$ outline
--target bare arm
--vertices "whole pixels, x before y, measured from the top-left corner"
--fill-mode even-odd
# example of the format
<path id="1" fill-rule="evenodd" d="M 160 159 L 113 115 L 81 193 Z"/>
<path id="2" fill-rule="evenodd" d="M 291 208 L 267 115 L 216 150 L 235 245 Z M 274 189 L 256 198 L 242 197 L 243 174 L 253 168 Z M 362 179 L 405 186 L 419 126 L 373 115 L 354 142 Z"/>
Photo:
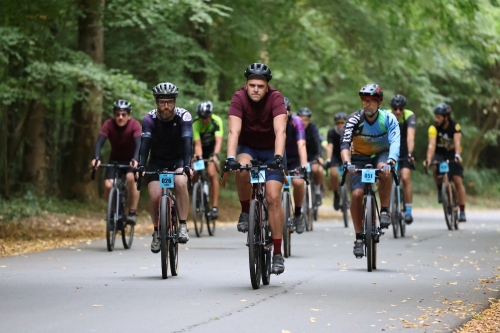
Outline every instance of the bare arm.
<path id="1" fill-rule="evenodd" d="M 201 140 L 194 140 L 194 155 L 197 156 L 202 157 L 202 147 Z"/>
<path id="2" fill-rule="evenodd" d="M 351 154 L 349 150 L 345 149 L 341 151 L 341 155 L 343 162 L 347 162 L 350 163 L 351 161 Z"/>
<path id="3" fill-rule="evenodd" d="M 275 117 L 274 116 L 273 122 L 276 139 L 275 140 L 275 155 L 279 155 L 283 156 L 284 154 L 285 145 L 286 139 L 286 122 L 287 118 L 286 114 L 282 114 Z"/>
<path id="4" fill-rule="evenodd" d="M 428 140 L 428 147 L 426 157 L 426 161 L 429 161 L 429 164 L 432 160 L 432 158 L 435 152 L 436 144 L 436 138 L 434 137 L 429 137 Z M 424 162 L 425 164 L 425 161 Z"/>
<path id="5" fill-rule="evenodd" d="M 240 135 L 242 123 L 242 119 L 238 117 L 229 115 L 228 118 L 229 127 L 229 131 L 227 143 L 227 156 L 236 156 L 236 153 L 238 144 L 238 140 Z"/>
<path id="6" fill-rule="evenodd" d="M 216 136 L 215 139 L 215 145 L 214 152 L 215 154 L 219 154 L 221 150 L 222 146 L 222 137 L 220 137 Z"/>
<path id="7" fill-rule="evenodd" d="M 407 142 L 408 152 L 412 154 L 414 149 L 414 143 L 415 133 L 415 129 L 413 128 L 408 128 L 407 131 Z"/>
<path id="8" fill-rule="evenodd" d="M 306 141 L 304 140 L 299 140 L 297 141 L 299 157 L 301 166 L 306 166 L 307 164 L 307 158 Z"/>
<path id="9" fill-rule="evenodd" d="M 330 143 L 326 146 L 326 157 L 327 159 L 331 159 L 333 151 L 333 145 L 334 144 Z"/>
<path id="10" fill-rule="evenodd" d="M 457 133 L 455 133 L 453 138 L 454 142 L 455 154 L 456 155 L 458 154 L 460 157 L 461 149 L 461 138 L 462 134 L 459 132 Z M 456 156 L 455 158 L 456 161 L 461 164 L 462 162 L 462 158 Z"/>

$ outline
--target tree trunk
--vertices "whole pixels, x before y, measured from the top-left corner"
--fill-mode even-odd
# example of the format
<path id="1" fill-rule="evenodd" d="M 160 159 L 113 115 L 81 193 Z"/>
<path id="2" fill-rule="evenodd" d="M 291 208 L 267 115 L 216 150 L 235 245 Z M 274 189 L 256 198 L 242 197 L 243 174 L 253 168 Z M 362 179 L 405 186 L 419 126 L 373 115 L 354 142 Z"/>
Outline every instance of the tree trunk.
<path id="1" fill-rule="evenodd" d="M 486 120 L 480 128 L 479 132 L 473 139 L 471 144 L 468 149 L 464 164 L 465 168 L 471 168 L 475 167 L 478 161 L 479 157 L 481 153 L 490 143 L 489 141 L 484 139 L 484 137 L 488 131 L 497 130 L 500 126 L 500 120 L 498 112 L 488 111 L 488 116 Z M 497 109 L 500 105 L 496 105 Z"/>
<path id="2" fill-rule="evenodd" d="M 38 194 L 44 195 L 46 190 L 47 182 L 46 172 L 47 170 L 46 147 L 45 107 L 43 103 L 36 101 L 33 105 L 33 110 L 30 117 L 27 121 L 26 126 L 26 132 L 24 153 L 23 160 L 23 165 L 22 180 L 26 182 L 31 182 L 36 188 Z"/>
<path id="3" fill-rule="evenodd" d="M 92 182 L 90 178 L 90 160 L 92 159 L 94 143 L 100 130 L 101 125 L 103 94 L 99 87 L 90 82 L 79 85 L 79 89 L 86 92 L 86 102 L 78 102 L 73 105 L 72 120 L 73 139 L 70 145 L 69 157 L 67 161 L 63 186 L 71 197 L 93 199 L 98 197 L 96 182 Z M 104 60 L 103 31 L 103 19 L 105 0 L 80 0 L 82 13 L 78 21 L 78 26 L 79 37 L 78 41 L 79 49 L 89 55 L 96 64 L 102 64 Z"/>

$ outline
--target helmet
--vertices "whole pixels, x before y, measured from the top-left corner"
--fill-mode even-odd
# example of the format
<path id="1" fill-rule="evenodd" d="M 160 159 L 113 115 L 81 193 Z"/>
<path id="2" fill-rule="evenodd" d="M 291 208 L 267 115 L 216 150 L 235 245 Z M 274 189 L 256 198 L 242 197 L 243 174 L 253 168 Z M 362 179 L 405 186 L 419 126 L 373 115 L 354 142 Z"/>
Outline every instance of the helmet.
<path id="1" fill-rule="evenodd" d="M 284 97 L 284 103 L 287 110 L 290 111 L 290 106 L 291 104 L 288 98 L 286 97 Z"/>
<path id="2" fill-rule="evenodd" d="M 347 114 L 343 112 L 339 112 L 341 113 L 337 113 L 334 117 L 334 121 L 342 120 L 346 121 L 347 119 Z"/>
<path id="3" fill-rule="evenodd" d="M 113 109 L 114 110 L 124 110 L 129 112 L 130 113 L 132 109 L 131 105 L 128 101 L 121 99 L 114 102 Z"/>
<path id="4" fill-rule="evenodd" d="M 207 118 L 212 114 L 213 110 L 213 105 L 211 101 L 204 101 L 199 104 L 196 111 L 198 116 L 203 119 L 205 119 Z"/>
<path id="5" fill-rule="evenodd" d="M 391 107 L 404 107 L 406 104 L 406 98 L 402 95 L 398 94 L 393 97 L 390 102 Z"/>
<path id="6" fill-rule="evenodd" d="M 244 76 L 248 79 L 246 80 L 251 79 L 252 75 L 259 76 L 264 77 L 264 78 L 267 82 L 271 81 L 272 77 L 271 71 L 269 67 L 264 64 L 260 63 L 253 63 L 248 66 L 244 73 Z"/>
<path id="7" fill-rule="evenodd" d="M 443 116 L 450 115 L 451 111 L 451 106 L 445 103 L 441 103 L 436 106 L 433 112 L 437 115 L 441 115 Z"/>
<path id="8" fill-rule="evenodd" d="M 178 88 L 173 84 L 169 82 L 162 82 L 155 86 L 152 90 L 155 99 L 164 98 L 173 98 L 175 99 L 178 95 Z"/>
<path id="9" fill-rule="evenodd" d="M 312 116 L 312 112 L 309 108 L 305 107 L 304 107 L 300 109 L 299 110 L 297 113 L 298 116 L 305 116 L 310 117 Z"/>
<path id="10" fill-rule="evenodd" d="M 383 101 L 383 93 L 382 89 L 379 85 L 375 84 L 369 84 L 364 86 L 363 86 L 359 92 L 359 96 L 362 97 L 370 97 L 377 100 L 382 101 Z"/>

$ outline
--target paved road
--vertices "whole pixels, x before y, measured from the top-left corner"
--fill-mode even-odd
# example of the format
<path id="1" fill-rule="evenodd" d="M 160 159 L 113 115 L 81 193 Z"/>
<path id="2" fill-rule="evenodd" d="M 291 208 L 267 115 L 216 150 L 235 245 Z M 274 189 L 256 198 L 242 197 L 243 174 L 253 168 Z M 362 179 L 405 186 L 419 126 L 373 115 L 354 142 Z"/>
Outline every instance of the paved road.
<path id="1" fill-rule="evenodd" d="M 115 252 L 108 253 L 102 240 L 79 246 L 14 257 L 0 259 L 0 332 L 208 332 L 362 332 L 407 331 L 406 327 L 415 327 L 412 332 L 446 332 L 463 322 L 465 315 L 484 307 L 490 297 L 498 297 L 500 280 L 480 280 L 500 275 L 500 229 L 499 212 L 468 213 L 469 222 L 460 225 L 461 231 L 447 231 L 439 211 L 420 211 L 415 214 L 416 221 L 407 230 L 408 236 L 403 239 L 393 239 L 391 230 L 382 238 L 379 248 L 379 269 L 371 273 L 366 272 L 366 260 L 356 260 L 352 254 L 353 230 L 344 228 L 338 220 L 315 223 L 315 231 L 292 237 L 292 257 L 286 260 L 286 273 L 272 277 L 271 284 L 254 291 L 250 284 L 244 235 L 236 233 L 236 225 L 220 225 L 215 237 L 192 238 L 181 252 L 180 276 L 160 279 L 160 255 L 153 255 L 149 249 L 150 237 L 137 238 L 132 249 L 125 251 L 119 246 Z"/>

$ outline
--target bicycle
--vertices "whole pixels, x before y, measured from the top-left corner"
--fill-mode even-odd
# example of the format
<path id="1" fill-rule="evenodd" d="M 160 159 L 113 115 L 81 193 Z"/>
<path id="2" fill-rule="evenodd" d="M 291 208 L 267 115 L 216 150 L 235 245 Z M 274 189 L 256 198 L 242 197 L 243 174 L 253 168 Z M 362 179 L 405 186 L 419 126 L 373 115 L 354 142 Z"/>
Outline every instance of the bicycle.
<path id="1" fill-rule="evenodd" d="M 207 228 L 210 236 L 213 236 L 215 233 L 216 219 L 213 219 L 209 207 L 209 186 L 208 175 L 205 166 L 206 163 L 214 162 L 211 159 L 200 159 L 193 162 L 194 171 L 198 171 L 198 181 L 193 186 L 192 194 L 193 218 L 196 236 L 201 237 L 204 221 L 207 225 Z M 218 172 L 217 163 L 215 165 Z"/>
<path id="2" fill-rule="evenodd" d="M 114 168 L 114 179 L 113 186 L 110 191 L 108 199 L 106 218 L 106 236 L 107 248 L 109 252 L 113 251 L 115 243 L 117 231 L 120 231 L 122 236 L 122 241 L 125 249 L 129 249 L 132 247 L 135 225 L 128 223 L 125 213 L 125 209 L 127 194 L 127 184 L 124 173 L 120 170 L 130 168 L 130 165 L 120 164 L 117 162 L 107 164 L 100 164 L 99 167 L 110 167 Z M 94 180 L 96 170 L 92 170 L 91 179 Z"/>
<path id="3" fill-rule="evenodd" d="M 302 213 L 304 214 L 306 221 L 306 231 L 313 231 L 313 221 L 316 221 L 318 218 L 318 213 L 319 203 L 313 198 L 313 194 L 312 185 L 315 183 L 312 181 L 306 185 L 305 197 L 303 202 L 305 203 L 302 208 Z M 307 163 L 307 169 L 306 167 L 307 175 L 308 179 L 314 179 L 312 174 L 311 165 L 314 164 L 318 164 L 322 166 L 324 170 L 328 173 L 328 169 L 324 165 L 320 163 L 316 157 L 316 160 Z"/>
<path id="4" fill-rule="evenodd" d="M 174 180 L 174 176 L 179 175 L 186 175 L 182 172 L 168 171 L 167 169 L 155 171 L 147 171 L 143 173 L 146 175 L 159 175 L 159 183 L 162 191 L 161 195 L 158 199 L 158 228 L 160 243 L 162 278 L 167 280 L 168 267 L 170 258 L 170 269 L 172 276 L 177 276 L 179 267 L 179 244 L 178 240 L 179 228 L 179 216 L 177 207 L 175 197 L 171 191 L 175 184 Z M 137 188 L 139 189 L 141 185 L 142 174 L 140 172 L 137 182 Z"/>
<path id="5" fill-rule="evenodd" d="M 290 185 L 284 184 L 282 193 L 281 198 L 284 214 L 283 240 L 284 252 L 284 257 L 288 258 L 291 254 L 291 235 L 294 231 L 294 219 L 292 215 L 294 211 L 293 201 L 290 194 L 291 180 L 295 178 L 305 179 L 306 186 L 309 185 L 309 181 L 307 177 L 307 173 L 302 174 L 298 173 L 294 170 L 289 170 L 285 173 L 289 175 L 285 177 Z"/>
<path id="6" fill-rule="evenodd" d="M 393 233 L 394 238 L 398 238 L 398 233 L 400 233 L 401 237 L 405 237 L 406 231 L 406 224 L 404 220 L 404 215 L 406 204 L 402 184 L 397 185 L 393 182 L 391 193 L 390 206 L 391 218 L 391 222 Z M 395 167 L 399 180 L 401 177 L 399 163 L 397 163 Z M 415 170 L 414 164 L 412 164 L 410 169 Z M 399 158 L 397 162 L 401 162 L 403 159 Z"/>
<path id="7" fill-rule="evenodd" d="M 439 178 L 443 177 L 443 181 L 441 186 L 442 202 L 443 209 L 447 226 L 449 230 L 458 230 L 459 221 L 459 205 L 455 185 L 452 181 L 449 180 L 449 160 L 441 161 L 442 162 L 435 161 L 431 164 L 438 168 L 436 171 Z M 426 167 L 426 174 L 428 174 L 428 171 Z"/>
<path id="8" fill-rule="evenodd" d="M 348 213 L 350 206 L 350 201 L 349 201 L 347 185 L 345 183 L 343 186 L 339 186 L 340 188 L 340 207 L 343 217 L 344 225 L 347 229 L 348 225 L 349 219 Z M 340 176 L 342 177 L 343 173 L 343 166 L 338 166 L 338 171 Z"/>
<path id="9" fill-rule="evenodd" d="M 385 235 L 379 224 L 380 216 L 378 207 L 373 188 L 373 184 L 379 179 L 378 174 L 382 172 L 382 169 L 373 169 L 372 164 L 366 164 L 364 169 L 356 169 L 356 173 L 361 173 L 361 180 L 364 186 L 363 211 L 364 211 L 362 229 L 364 250 L 364 254 L 367 258 L 367 268 L 368 272 L 372 272 L 376 267 L 377 245 L 380 240 L 380 236 Z M 391 173 L 396 184 L 399 185 L 399 180 L 394 168 L 391 167 Z M 342 175 L 341 187 L 344 185 L 347 172 L 345 168 Z"/>
<path id="10" fill-rule="evenodd" d="M 267 202 L 265 198 L 265 171 L 268 165 L 263 165 L 261 161 L 257 160 L 251 160 L 251 165 L 241 166 L 236 171 L 249 171 L 252 188 L 252 193 L 249 214 L 249 226 L 247 238 L 247 245 L 249 249 L 249 258 L 250 278 L 253 289 L 259 289 L 261 280 L 264 285 L 268 285 L 270 281 L 272 254 L 273 242 L 268 217 L 268 211 Z M 226 165 L 221 176 L 222 187 L 225 187 L 227 175 L 229 169 Z M 285 184 L 289 185 L 283 170 L 281 170 L 283 175 Z"/>

